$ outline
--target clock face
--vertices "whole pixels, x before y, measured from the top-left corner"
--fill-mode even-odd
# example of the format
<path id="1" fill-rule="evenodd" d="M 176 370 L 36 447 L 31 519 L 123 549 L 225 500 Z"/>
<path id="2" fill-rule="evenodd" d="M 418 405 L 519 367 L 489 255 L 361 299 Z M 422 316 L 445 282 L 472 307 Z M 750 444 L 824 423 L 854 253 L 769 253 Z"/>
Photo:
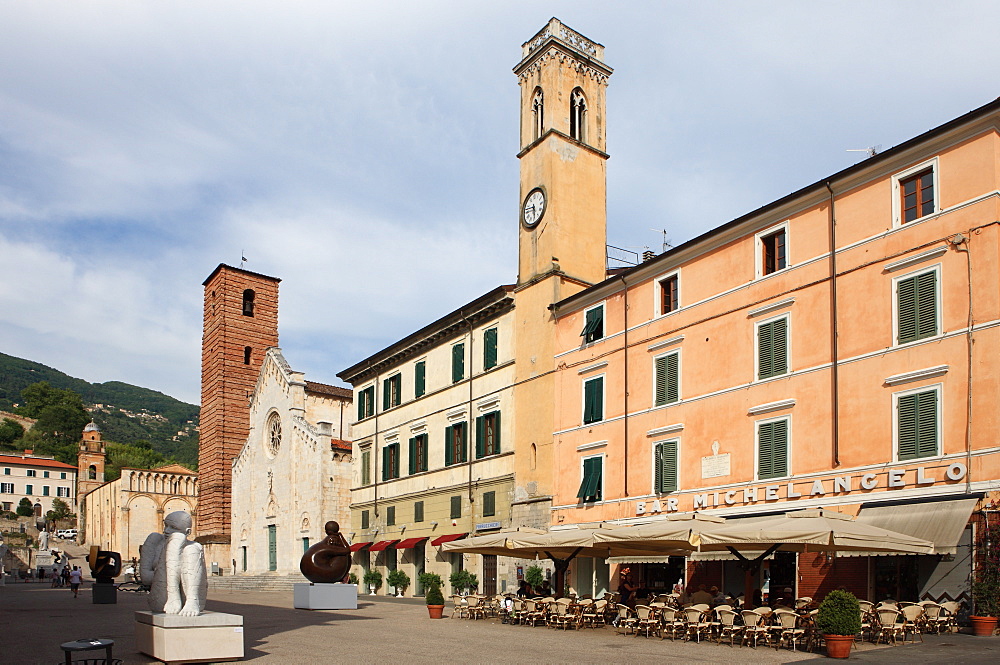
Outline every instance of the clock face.
<path id="1" fill-rule="evenodd" d="M 545 211 L 546 201 L 544 192 L 540 188 L 536 188 L 529 193 L 524 202 L 522 213 L 522 220 L 525 227 L 531 228 L 538 224 Z"/>

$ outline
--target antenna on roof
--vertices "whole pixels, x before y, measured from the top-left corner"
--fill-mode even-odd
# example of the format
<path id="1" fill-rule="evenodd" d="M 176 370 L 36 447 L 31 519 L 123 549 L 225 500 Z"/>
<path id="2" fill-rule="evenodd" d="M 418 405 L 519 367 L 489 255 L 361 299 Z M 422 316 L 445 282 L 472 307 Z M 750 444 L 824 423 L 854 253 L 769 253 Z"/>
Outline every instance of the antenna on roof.
<path id="1" fill-rule="evenodd" d="M 239 268 L 243 270 L 244 264 L 244 263 L 248 261 L 248 260 L 245 256 L 245 250 L 241 250 L 241 262 Z"/>
<path id="2" fill-rule="evenodd" d="M 870 146 L 866 148 L 858 149 L 847 149 L 846 152 L 866 152 L 869 158 L 873 157 L 879 153 L 882 149 L 882 143 L 874 146 Z"/>
<path id="3" fill-rule="evenodd" d="M 667 229 L 649 229 L 652 231 L 662 234 L 662 248 L 661 253 L 665 253 L 668 249 L 672 249 L 673 247 L 667 236 Z"/>

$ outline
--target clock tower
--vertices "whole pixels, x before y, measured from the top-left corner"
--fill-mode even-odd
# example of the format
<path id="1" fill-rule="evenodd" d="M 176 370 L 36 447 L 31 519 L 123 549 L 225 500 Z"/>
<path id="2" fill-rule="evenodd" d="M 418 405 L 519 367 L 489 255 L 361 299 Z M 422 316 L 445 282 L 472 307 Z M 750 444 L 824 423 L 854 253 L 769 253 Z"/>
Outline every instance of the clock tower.
<path id="1" fill-rule="evenodd" d="M 522 46 L 522 59 L 514 69 L 521 89 L 520 136 L 519 267 L 515 298 L 515 352 L 518 389 L 515 393 L 515 491 L 512 516 L 515 524 L 545 528 L 549 525 L 553 482 L 552 425 L 554 418 L 554 322 L 548 306 L 606 278 L 606 89 L 612 69 L 603 63 L 603 47 L 552 18 L 545 27 Z"/>

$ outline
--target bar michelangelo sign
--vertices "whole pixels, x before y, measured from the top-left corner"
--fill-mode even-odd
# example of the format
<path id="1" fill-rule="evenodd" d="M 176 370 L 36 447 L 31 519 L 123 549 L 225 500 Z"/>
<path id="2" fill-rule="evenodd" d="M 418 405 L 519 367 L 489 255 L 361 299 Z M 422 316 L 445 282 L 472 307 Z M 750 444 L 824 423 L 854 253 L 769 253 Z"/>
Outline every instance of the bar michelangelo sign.
<path id="1" fill-rule="evenodd" d="M 636 501 L 636 515 L 679 511 L 680 498 L 692 496 L 692 510 L 749 504 L 805 497 L 822 497 L 829 493 L 845 495 L 857 490 L 868 491 L 880 488 L 891 489 L 909 486 L 928 486 L 942 482 L 963 480 L 967 474 L 967 466 L 961 462 L 954 462 L 944 468 L 942 477 L 932 476 L 925 466 L 912 469 L 891 469 L 878 473 L 851 474 L 828 478 L 817 478 L 811 482 L 807 480 L 721 491 L 685 495 L 650 501 Z"/>

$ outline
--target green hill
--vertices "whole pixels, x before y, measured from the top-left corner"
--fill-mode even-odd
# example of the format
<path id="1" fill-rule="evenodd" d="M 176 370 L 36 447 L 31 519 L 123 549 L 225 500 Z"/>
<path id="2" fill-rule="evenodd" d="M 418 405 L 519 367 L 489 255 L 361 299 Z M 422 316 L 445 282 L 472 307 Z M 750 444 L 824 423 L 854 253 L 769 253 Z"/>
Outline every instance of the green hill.
<path id="1" fill-rule="evenodd" d="M 197 468 L 199 406 L 185 403 L 159 392 L 121 382 L 91 383 L 68 375 L 45 365 L 0 353 L 0 410 L 9 411 L 21 400 L 21 391 L 27 386 L 44 380 L 55 388 L 72 390 L 80 395 L 95 421 L 101 429 L 105 441 L 129 444 L 141 440 L 150 441 L 154 450 L 192 469 Z"/>

